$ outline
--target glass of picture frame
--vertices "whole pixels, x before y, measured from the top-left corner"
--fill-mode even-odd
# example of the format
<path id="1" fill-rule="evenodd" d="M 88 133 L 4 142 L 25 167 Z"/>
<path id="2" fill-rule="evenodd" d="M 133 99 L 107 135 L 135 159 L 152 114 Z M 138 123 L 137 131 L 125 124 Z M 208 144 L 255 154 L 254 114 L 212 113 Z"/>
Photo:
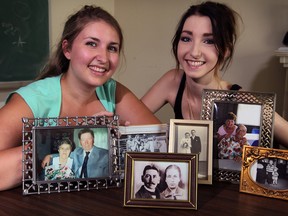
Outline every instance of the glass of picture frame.
<path id="1" fill-rule="evenodd" d="M 24 195 L 58 192 L 66 192 L 97 189 L 115 187 L 120 187 L 122 184 L 120 177 L 119 168 L 121 166 L 119 156 L 118 127 L 118 117 L 94 116 L 89 117 L 33 118 L 23 118 L 23 182 L 22 186 Z M 85 160 L 84 156 L 89 151 Z"/>
<path id="2" fill-rule="evenodd" d="M 268 147 L 272 147 L 273 139 L 273 128 L 275 105 L 275 99 L 276 97 L 274 93 L 252 92 L 242 91 L 222 90 L 204 89 L 202 96 L 202 103 L 201 120 L 213 120 L 213 179 L 221 181 L 227 181 L 239 184 L 240 179 L 242 150 L 244 145 Z M 229 121 L 228 113 L 231 117 L 232 113 L 237 118 L 233 119 L 234 129 L 219 139 L 220 135 L 222 135 L 224 124 Z M 241 140 L 235 138 L 236 136 L 236 128 L 246 130 L 244 138 L 242 134 Z M 228 128 L 232 128 L 231 124 Z"/>

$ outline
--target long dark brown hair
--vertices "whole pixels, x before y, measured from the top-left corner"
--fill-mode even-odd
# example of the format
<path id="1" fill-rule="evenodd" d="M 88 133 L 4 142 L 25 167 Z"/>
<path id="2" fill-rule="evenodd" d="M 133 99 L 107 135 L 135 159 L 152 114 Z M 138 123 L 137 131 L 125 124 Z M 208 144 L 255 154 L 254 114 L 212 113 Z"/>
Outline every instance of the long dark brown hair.
<path id="1" fill-rule="evenodd" d="M 182 16 L 178 24 L 176 32 L 172 40 L 172 49 L 176 62 L 176 66 L 179 70 L 179 61 L 177 57 L 177 53 L 178 45 L 185 22 L 190 16 L 194 15 L 205 16 L 209 17 L 212 26 L 213 36 L 215 42 L 215 46 L 218 52 L 218 61 L 216 67 L 222 70 L 227 68 L 231 62 L 234 52 L 234 48 L 236 41 L 238 37 L 237 26 L 237 17 L 242 21 L 242 20 L 239 14 L 224 4 L 213 2 L 208 1 L 202 3 L 198 5 L 192 5 Z"/>

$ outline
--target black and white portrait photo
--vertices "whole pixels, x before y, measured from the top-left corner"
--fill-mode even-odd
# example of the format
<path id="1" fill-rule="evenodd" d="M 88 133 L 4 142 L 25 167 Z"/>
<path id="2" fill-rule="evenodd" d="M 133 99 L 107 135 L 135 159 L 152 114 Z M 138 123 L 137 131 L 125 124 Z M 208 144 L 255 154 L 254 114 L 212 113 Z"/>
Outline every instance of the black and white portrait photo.
<path id="1" fill-rule="evenodd" d="M 155 162 L 139 161 L 135 161 L 135 166 L 134 181 L 135 179 L 134 189 L 135 199 L 154 199 L 177 200 L 188 200 L 188 189 L 187 185 L 188 183 L 188 164 L 181 162 Z"/>

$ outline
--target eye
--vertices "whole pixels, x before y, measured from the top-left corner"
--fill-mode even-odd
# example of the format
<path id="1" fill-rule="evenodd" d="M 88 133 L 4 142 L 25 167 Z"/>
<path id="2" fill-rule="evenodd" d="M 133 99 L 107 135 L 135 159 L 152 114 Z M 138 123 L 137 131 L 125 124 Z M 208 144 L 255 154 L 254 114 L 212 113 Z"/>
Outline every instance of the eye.
<path id="1" fill-rule="evenodd" d="M 205 39 L 204 42 L 206 44 L 215 44 L 215 43 L 214 39 L 210 38 L 212 39 Z"/>
<path id="2" fill-rule="evenodd" d="M 97 43 L 93 41 L 90 41 L 86 42 L 87 47 L 88 46 L 95 47 L 97 46 Z"/>
<path id="3" fill-rule="evenodd" d="M 192 40 L 188 37 L 182 36 L 180 39 L 181 41 L 186 42 L 190 42 Z"/>
<path id="4" fill-rule="evenodd" d="M 118 46 L 114 45 L 110 45 L 108 48 L 109 51 L 111 52 L 118 53 L 119 49 Z"/>

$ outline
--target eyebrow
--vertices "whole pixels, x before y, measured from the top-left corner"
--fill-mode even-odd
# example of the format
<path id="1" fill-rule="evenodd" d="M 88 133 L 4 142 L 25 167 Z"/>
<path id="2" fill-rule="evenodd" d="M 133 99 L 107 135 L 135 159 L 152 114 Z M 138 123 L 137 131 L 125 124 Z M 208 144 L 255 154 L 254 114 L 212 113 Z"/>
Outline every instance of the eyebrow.
<path id="1" fill-rule="evenodd" d="M 87 39 L 91 39 L 98 42 L 101 42 L 100 39 L 93 37 L 87 37 Z M 111 42 L 108 44 L 112 45 L 116 45 L 120 46 L 120 43 L 116 42 Z"/>
<path id="2" fill-rule="evenodd" d="M 189 35 L 193 35 L 193 33 L 192 32 L 187 30 L 183 30 L 181 33 L 181 34 L 184 33 L 185 33 Z M 204 33 L 203 36 L 207 37 L 212 36 L 213 36 L 213 33 Z"/>

